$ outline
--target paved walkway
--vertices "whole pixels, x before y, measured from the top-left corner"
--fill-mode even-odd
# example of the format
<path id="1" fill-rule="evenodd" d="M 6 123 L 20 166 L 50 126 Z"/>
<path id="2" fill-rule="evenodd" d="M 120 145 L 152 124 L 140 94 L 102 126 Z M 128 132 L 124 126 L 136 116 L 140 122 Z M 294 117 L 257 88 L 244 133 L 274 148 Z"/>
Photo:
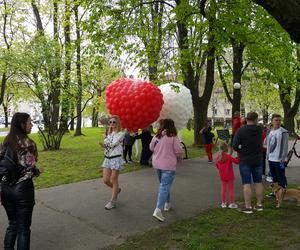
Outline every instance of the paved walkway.
<path id="1" fill-rule="evenodd" d="M 119 197 L 117 210 L 105 211 L 104 206 L 110 197 L 110 190 L 99 180 L 86 181 L 49 188 L 36 191 L 36 205 L 34 211 L 32 230 L 32 250 L 94 250 L 103 248 L 112 244 L 121 244 L 128 236 L 144 232 L 148 230 L 164 226 L 177 220 L 193 216 L 208 208 L 219 204 L 219 181 L 218 174 L 213 164 L 208 164 L 205 159 L 185 160 L 178 170 L 172 192 L 172 202 L 174 210 L 165 215 L 167 219 L 165 223 L 157 222 L 152 216 L 156 201 L 158 182 L 152 168 L 120 175 L 120 183 L 122 191 Z M 289 183 L 300 183 L 300 161 L 294 158 L 287 172 Z M 5 229 L 7 222 L 3 208 L 0 208 L 0 245 L 2 245 Z M 236 179 L 236 197 L 241 197 L 241 189 L 240 178 Z M 240 176 L 236 171 L 236 177 Z M 298 144 L 298 153 L 300 149 Z"/>

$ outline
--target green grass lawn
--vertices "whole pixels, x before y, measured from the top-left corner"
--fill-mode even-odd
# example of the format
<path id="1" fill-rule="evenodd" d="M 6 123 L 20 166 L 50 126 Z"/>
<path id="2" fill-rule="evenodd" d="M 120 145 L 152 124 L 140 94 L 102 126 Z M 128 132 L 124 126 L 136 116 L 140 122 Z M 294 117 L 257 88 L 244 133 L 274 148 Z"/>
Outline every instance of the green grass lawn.
<path id="1" fill-rule="evenodd" d="M 0 132 L 4 132 L 9 131 L 9 128 L 7 128 L 3 127 L 5 128 L 0 128 Z"/>
<path id="2" fill-rule="evenodd" d="M 38 166 L 42 172 L 41 176 L 35 179 L 35 184 L 37 188 L 41 188 L 82 181 L 91 179 L 100 178 L 102 175 L 102 169 L 99 167 L 103 160 L 103 151 L 98 142 L 104 138 L 102 136 L 104 131 L 102 128 L 86 128 L 82 130 L 85 135 L 84 136 L 74 137 L 72 132 L 65 135 L 62 141 L 61 150 L 57 151 L 44 151 L 38 134 L 29 135 L 37 144 L 39 152 Z M 193 131 L 183 130 L 183 140 L 188 147 L 188 154 L 190 158 L 195 157 L 199 157 L 204 155 L 204 151 L 198 147 L 194 147 L 190 146 L 193 140 Z M 140 165 L 138 164 L 140 155 L 138 156 L 135 164 L 126 164 L 122 173 L 141 169 Z M 133 155 L 135 155 L 135 149 L 133 149 Z M 0 140 L 4 140 L 2 136 Z"/>
<path id="3" fill-rule="evenodd" d="M 224 249 L 234 249 L 238 250 L 243 249 L 263 250 L 270 249 L 300 249 L 300 207 L 296 207 L 296 202 L 290 201 L 285 201 L 280 209 L 275 208 L 275 202 L 274 198 L 269 198 L 264 201 L 265 208 L 264 211 L 255 213 L 250 215 L 241 213 L 237 210 L 214 208 L 208 210 L 192 218 L 179 221 L 165 227 L 146 232 L 144 234 L 131 237 L 128 238 L 125 243 L 120 246 L 108 248 L 111 249 L 125 250 L 144 249 L 150 250 L 153 249 Z"/>

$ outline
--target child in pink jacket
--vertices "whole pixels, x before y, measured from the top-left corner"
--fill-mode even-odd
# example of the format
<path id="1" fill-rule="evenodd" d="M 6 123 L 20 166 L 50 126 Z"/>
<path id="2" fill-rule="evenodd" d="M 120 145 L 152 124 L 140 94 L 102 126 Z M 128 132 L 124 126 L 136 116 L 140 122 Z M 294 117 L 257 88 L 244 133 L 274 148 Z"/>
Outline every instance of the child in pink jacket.
<path id="1" fill-rule="evenodd" d="M 177 159 L 181 157 L 183 152 L 179 138 L 177 136 L 177 131 L 174 124 L 174 121 L 170 119 L 165 119 L 160 122 L 161 126 L 156 135 L 152 140 L 150 144 L 150 150 L 153 151 L 152 160 L 153 168 L 156 169 L 160 184 L 156 207 L 154 211 L 153 216 L 160 221 L 166 220 L 162 213 L 162 210 L 169 211 L 171 206 L 170 203 L 170 191 L 172 183 L 175 177 L 176 166 L 177 164 Z"/>
<path id="2" fill-rule="evenodd" d="M 223 208 L 227 208 L 226 199 L 227 188 L 229 192 L 229 202 L 230 200 L 229 208 L 238 208 L 237 204 L 235 204 L 234 199 L 234 181 L 235 177 L 234 175 L 232 163 L 238 164 L 239 162 L 239 157 L 235 158 L 234 158 L 229 154 L 228 153 L 228 146 L 226 143 L 222 143 L 220 147 L 220 151 L 216 159 L 216 167 L 218 168 L 220 176 L 221 184 L 221 202 L 222 200 L 221 207 Z"/>

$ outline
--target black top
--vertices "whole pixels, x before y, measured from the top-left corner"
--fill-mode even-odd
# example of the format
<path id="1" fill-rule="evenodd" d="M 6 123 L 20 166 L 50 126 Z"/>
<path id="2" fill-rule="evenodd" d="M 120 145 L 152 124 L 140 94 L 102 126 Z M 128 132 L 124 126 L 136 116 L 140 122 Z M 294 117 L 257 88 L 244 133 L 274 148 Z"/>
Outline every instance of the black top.
<path id="1" fill-rule="evenodd" d="M 135 136 L 132 136 L 130 133 L 126 132 L 124 138 L 124 145 L 132 146 L 134 144 L 135 140 Z"/>
<path id="2" fill-rule="evenodd" d="M 257 125 L 246 125 L 238 129 L 233 139 L 233 149 L 239 153 L 240 155 L 240 164 L 243 164 L 251 166 L 256 166 L 260 164 L 262 164 L 262 149 L 261 140 L 262 132 L 262 128 Z"/>
<path id="3" fill-rule="evenodd" d="M 149 151 L 149 144 L 151 143 L 152 137 L 151 133 L 150 131 L 147 131 L 143 132 L 139 135 L 135 136 L 135 139 L 141 139 L 142 144 L 142 148 L 144 149 L 148 149 Z"/>
<path id="4" fill-rule="evenodd" d="M 213 142 L 214 134 L 210 131 L 204 130 L 203 132 L 204 144 L 211 144 Z"/>

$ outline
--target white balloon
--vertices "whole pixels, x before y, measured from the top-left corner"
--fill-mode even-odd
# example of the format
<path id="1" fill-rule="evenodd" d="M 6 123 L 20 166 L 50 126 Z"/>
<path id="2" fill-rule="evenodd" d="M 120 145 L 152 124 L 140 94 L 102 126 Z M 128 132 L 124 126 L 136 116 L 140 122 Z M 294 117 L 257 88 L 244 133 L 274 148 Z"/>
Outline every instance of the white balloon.
<path id="1" fill-rule="evenodd" d="M 192 97 L 189 89 L 183 85 L 178 83 L 171 82 L 171 83 L 164 84 L 159 87 L 163 95 L 164 104 L 163 104 L 158 121 L 161 119 L 172 119 L 175 123 L 176 128 L 179 130 L 185 128 L 189 119 L 192 117 L 193 109 L 192 101 Z M 157 121 L 154 125 L 157 127 L 158 126 Z"/>

